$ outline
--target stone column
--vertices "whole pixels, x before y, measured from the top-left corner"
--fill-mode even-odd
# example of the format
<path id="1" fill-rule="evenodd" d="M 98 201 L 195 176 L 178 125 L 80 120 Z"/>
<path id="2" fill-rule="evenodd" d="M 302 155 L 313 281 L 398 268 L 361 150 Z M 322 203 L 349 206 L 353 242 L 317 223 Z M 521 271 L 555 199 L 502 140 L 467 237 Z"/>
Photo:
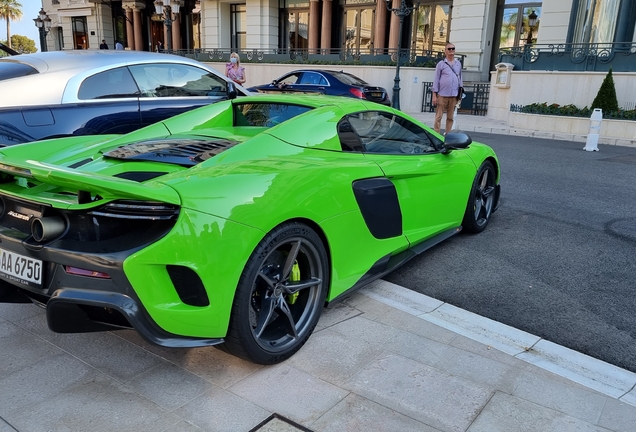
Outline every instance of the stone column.
<path id="1" fill-rule="evenodd" d="M 172 46 L 173 50 L 177 50 L 181 48 L 180 22 L 181 14 L 171 14 L 173 18 L 172 29 Z"/>
<path id="2" fill-rule="evenodd" d="M 129 6 L 125 7 L 126 15 L 126 35 L 127 39 L 126 43 L 127 47 L 131 50 L 135 50 L 136 48 L 134 36 L 133 19 L 133 9 Z"/>
<path id="3" fill-rule="evenodd" d="M 392 51 L 391 50 L 391 54 L 397 51 L 399 34 L 399 17 L 393 13 L 391 13 L 390 27 L 389 38 L 389 47 Z M 401 0 L 393 0 L 392 4 L 392 8 L 399 9 Z"/>
<path id="4" fill-rule="evenodd" d="M 130 50 L 144 50 L 142 34 L 142 28 L 143 24 L 140 11 L 146 7 L 146 5 L 139 1 L 124 1 L 122 7 L 126 12 L 126 44 Z"/>
<path id="5" fill-rule="evenodd" d="M 332 0 L 323 0 L 322 11 L 322 17 L 321 40 L 321 50 L 324 55 L 330 53 L 331 45 L 331 33 L 332 29 L 331 25 L 332 19 Z"/>
<path id="6" fill-rule="evenodd" d="M 386 16 L 387 12 L 386 3 L 384 0 L 378 0 L 376 7 L 375 20 L 374 43 L 374 47 L 376 51 L 374 54 L 381 54 L 386 48 Z"/>
<path id="7" fill-rule="evenodd" d="M 308 39 L 308 45 L 309 53 L 313 54 L 318 52 L 319 42 L 319 32 L 320 30 L 319 26 L 320 18 L 320 5 L 319 0 L 310 0 L 309 20 Z"/>
<path id="8" fill-rule="evenodd" d="M 142 28 L 142 20 L 141 15 L 140 8 L 136 7 L 133 10 L 133 19 L 134 45 L 136 50 L 144 51 L 143 45 Z"/>
<path id="9" fill-rule="evenodd" d="M 163 36 L 163 42 L 162 40 L 163 45 L 163 49 L 167 50 L 169 46 L 168 41 L 168 28 L 165 23 L 165 20 L 162 20 Z M 175 47 L 171 46 L 172 49 L 175 49 L 173 48 Z"/>

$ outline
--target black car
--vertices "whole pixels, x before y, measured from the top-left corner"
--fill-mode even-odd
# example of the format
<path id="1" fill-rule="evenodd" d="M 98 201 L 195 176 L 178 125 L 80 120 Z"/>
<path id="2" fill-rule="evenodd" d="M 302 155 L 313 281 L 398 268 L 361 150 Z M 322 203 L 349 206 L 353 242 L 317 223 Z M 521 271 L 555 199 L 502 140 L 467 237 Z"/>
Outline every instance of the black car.
<path id="1" fill-rule="evenodd" d="M 25 54 L 0 58 L 0 147 L 44 139 L 68 136 L 127 133 L 192 109 L 249 92 L 206 65 L 197 61 L 174 55 L 133 51 L 105 50 L 75 50 Z"/>
<path id="2" fill-rule="evenodd" d="M 275 80 L 270 84 L 266 84 L 249 88 L 249 91 L 267 93 L 318 93 L 336 96 L 342 96 L 363 99 L 389 106 L 390 102 L 387 92 L 384 88 L 376 86 L 372 86 L 363 80 L 349 73 L 343 71 L 321 70 L 314 70 L 306 69 L 291 72 Z"/>

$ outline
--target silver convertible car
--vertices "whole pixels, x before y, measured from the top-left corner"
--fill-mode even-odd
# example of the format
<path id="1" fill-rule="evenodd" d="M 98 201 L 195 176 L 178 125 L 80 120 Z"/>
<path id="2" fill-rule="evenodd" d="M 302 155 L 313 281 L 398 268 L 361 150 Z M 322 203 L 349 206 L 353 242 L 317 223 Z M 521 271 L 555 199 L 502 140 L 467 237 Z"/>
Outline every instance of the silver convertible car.
<path id="1" fill-rule="evenodd" d="M 0 59 L 0 147 L 49 138 L 78 135 L 113 134 L 127 133 L 200 106 L 250 93 L 205 64 L 186 58 L 174 55 L 136 51 L 76 50 L 17 55 Z"/>

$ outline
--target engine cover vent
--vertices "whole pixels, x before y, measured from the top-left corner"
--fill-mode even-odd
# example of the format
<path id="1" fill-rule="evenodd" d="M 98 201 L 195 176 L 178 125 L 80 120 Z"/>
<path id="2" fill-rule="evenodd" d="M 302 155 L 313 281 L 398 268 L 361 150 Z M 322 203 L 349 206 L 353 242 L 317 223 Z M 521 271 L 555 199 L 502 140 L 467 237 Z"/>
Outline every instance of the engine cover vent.
<path id="1" fill-rule="evenodd" d="M 104 153 L 105 158 L 140 161 L 149 161 L 167 163 L 188 167 L 196 165 L 232 147 L 239 142 L 223 139 L 181 139 L 167 138 L 169 139 L 150 140 L 127 145 Z"/>

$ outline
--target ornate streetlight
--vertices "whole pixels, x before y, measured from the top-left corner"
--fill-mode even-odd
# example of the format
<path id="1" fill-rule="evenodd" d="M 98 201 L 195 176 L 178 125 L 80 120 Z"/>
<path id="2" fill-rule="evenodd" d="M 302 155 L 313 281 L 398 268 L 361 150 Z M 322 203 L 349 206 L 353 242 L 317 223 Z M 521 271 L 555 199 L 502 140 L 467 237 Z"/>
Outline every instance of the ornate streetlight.
<path id="1" fill-rule="evenodd" d="M 528 22 L 529 30 L 527 39 L 526 43 L 528 44 L 532 44 L 532 35 L 533 29 L 536 23 L 538 16 L 535 12 L 536 11 L 532 10 L 528 17 Z"/>
<path id="2" fill-rule="evenodd" d="M 46 39 L 46 35 L 47 35 L 51 28 L 51 20 L 42 7 L 39 13 L 38 18 L 34 19 L 35 24 L 39 31 L 40 43 L 41 51 L 43 52 L 48 51 Z"/>
<path id="3" fill-rule="evenodd" d="M 172 52 L 172 13 L 178 14 L 180 9 L 180 0 L 156 0 L 154 3 L 157 15 L 163 15 L 164 21 L 167 31 L 167 38 L 166 45 L 168 52 Z"/>
<path id="4" fill-rule="evenodd" d="M 399 110 L 400 108 L 399 94 L 400 90 L 399 84 L 400 80 L 399 74 L 400 68 L 401 42 L 402 38 L 404 17 L 411 15 L 410 14 L 419 7 L 419 2 L 412 7 L 407 7 L 406 0 L 400 0 L 400 8 L 391 8 L 390 4 L 392 0 L 385 0 L 386 4 L 387 10 L 395 14 L 399 19 L 399 32 L 397 48 L 396 74 L 394 80 L 392 103 L 392 107 L 393 107 Z"/>

